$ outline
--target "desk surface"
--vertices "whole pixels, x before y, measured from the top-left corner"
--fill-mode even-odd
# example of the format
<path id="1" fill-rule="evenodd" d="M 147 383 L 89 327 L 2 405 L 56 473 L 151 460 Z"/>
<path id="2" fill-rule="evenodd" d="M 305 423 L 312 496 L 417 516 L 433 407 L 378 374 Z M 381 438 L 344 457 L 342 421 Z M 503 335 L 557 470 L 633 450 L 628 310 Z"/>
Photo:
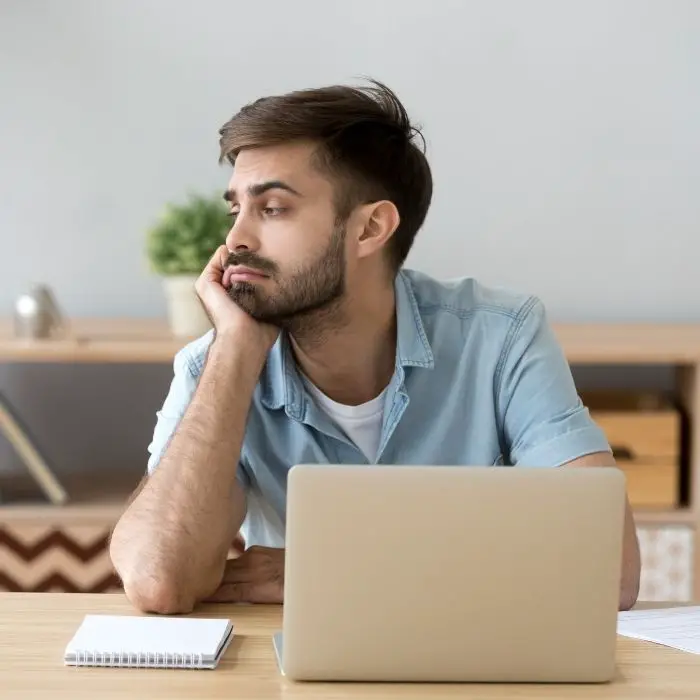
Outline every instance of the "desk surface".
<path id="1" fill-rule="evenodd" d="M 38 340 L 19 340 L 14 337 L 12 321 L 0 318 L 0 362 L 72 362 L 157 363 L 170 362 L 177 351 L 191 339 L 173 337 L 164 319 L 137 319 L 106 318 L 102 319 L 69 319 L 69 336 L 64 339 Z M 638 324 L 632 323 L 574 324 L 554 324 L 554 330 L 570 363 L 648 363 L 693 364 L 700 362 L 700 324 Z"/>
<path id="2" fill-rule="evenodd" d="M 322 698 L 326 700 L 360 697 L 383 698 L 404 697 L 423 698 L 491 698 L 499 700 L 530 698 L 606 698 L 618 700 L 637 700 L 669 698 L 697 698 L 700 685 L 700 657 L 627 638 L 618 638 L 618 675 L 613 683 L 601 685 L 442 685 L 293 683 L 279 676 L 270 637 L 281 625 L 281 609 L 275 606 L 244 606 L 210 605 L 196 611 L 197 616 L 230 617 L 235 624 L 236 636 L 218 668 L 212 671 L 88 668 L 73 668 L 63 666 L 63 650 L 86 613 L 134 614 L 123 595 L 34 594 L 0 593 L 0 695 L 8 700 L 35 697 L 67 698 L 74 700 L 101 698 L 227 698 L 265 699 L 272 698 Z"/>

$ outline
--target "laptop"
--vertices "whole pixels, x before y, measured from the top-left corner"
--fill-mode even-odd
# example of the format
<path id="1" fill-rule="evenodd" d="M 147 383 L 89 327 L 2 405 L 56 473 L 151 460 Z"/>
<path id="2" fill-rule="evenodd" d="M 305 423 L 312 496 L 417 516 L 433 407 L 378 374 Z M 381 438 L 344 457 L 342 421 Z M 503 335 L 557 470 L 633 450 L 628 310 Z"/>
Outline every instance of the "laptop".
<path id="1" fill-rule="evenodd" d="M 296 465 L 290 470 L 288 481 L 283 630 L 273 639 L 281 672 L 290 679 L 301 681 L 421 682 L 606 682 L 614 677 L 625 502 L 625 476 L 618 468 L 560 468 L 363 465 Z"/>

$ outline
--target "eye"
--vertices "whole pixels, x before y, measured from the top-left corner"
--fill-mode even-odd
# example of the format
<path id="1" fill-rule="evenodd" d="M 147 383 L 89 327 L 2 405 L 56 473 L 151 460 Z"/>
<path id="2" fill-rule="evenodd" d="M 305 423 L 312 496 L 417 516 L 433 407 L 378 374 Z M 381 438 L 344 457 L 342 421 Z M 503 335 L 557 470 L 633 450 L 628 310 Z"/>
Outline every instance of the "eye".
<path id="1" fill-rule="evenodd" d="M 263 211 L 265 215 L 271 217 L 275 217 L 281 215 L 286 209 L 282 207 L 264 207 Z"/>
<path id="2" fill-rule="evenodd" d="M 231 225 L 235 224 L 236 221 L 239 214 L 239 212 L 237 211 L 229 211 L 227 214 L 228 216 L 231 220 Z"/>

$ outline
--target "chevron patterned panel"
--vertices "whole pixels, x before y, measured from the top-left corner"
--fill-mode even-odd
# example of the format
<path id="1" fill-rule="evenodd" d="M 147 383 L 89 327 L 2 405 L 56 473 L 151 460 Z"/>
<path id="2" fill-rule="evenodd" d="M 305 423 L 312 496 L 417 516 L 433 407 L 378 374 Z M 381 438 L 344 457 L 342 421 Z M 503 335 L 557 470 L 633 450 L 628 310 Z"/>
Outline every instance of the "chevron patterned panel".
<path id="1" fill-rule="evenodd" d="M 121 590 L 120 583 L 112 568 L 107 549 L 110 526 L 106 524 L 58 524 L 49 522 L 44 524 L 13 522 L 0 525 L 0 590 L 9 591 L 40 592 L 52 591 L 69 592 L 104 592 Z"/>

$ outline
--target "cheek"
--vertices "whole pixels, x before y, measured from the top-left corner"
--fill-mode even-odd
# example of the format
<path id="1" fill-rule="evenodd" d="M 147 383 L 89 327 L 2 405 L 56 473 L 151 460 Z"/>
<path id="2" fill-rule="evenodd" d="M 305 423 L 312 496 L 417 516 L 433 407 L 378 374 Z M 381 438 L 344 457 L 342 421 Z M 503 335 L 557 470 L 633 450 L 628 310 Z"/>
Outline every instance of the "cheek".
<path id="1" fill-rule="evenodd" d="M 270 257 L 273 258 L 282 272 L 288 272 L 297 268 L 305 262 L 312 254 L 312 250 L 308 240 L 304 236 L 289 232 L 282 237 L 274 241 L 269 250 Z"/>
<path id="2" fill-rule="evenodd" d="M 319 221 L 297 221 L 278 227 L 274 234 L 268 237 L 266 241 L 266 253 L 275 261 L 282 272 L 290 272 L 303 267 L 317 258 L 328 246 L 332 229 L 325 228 Z"/>

